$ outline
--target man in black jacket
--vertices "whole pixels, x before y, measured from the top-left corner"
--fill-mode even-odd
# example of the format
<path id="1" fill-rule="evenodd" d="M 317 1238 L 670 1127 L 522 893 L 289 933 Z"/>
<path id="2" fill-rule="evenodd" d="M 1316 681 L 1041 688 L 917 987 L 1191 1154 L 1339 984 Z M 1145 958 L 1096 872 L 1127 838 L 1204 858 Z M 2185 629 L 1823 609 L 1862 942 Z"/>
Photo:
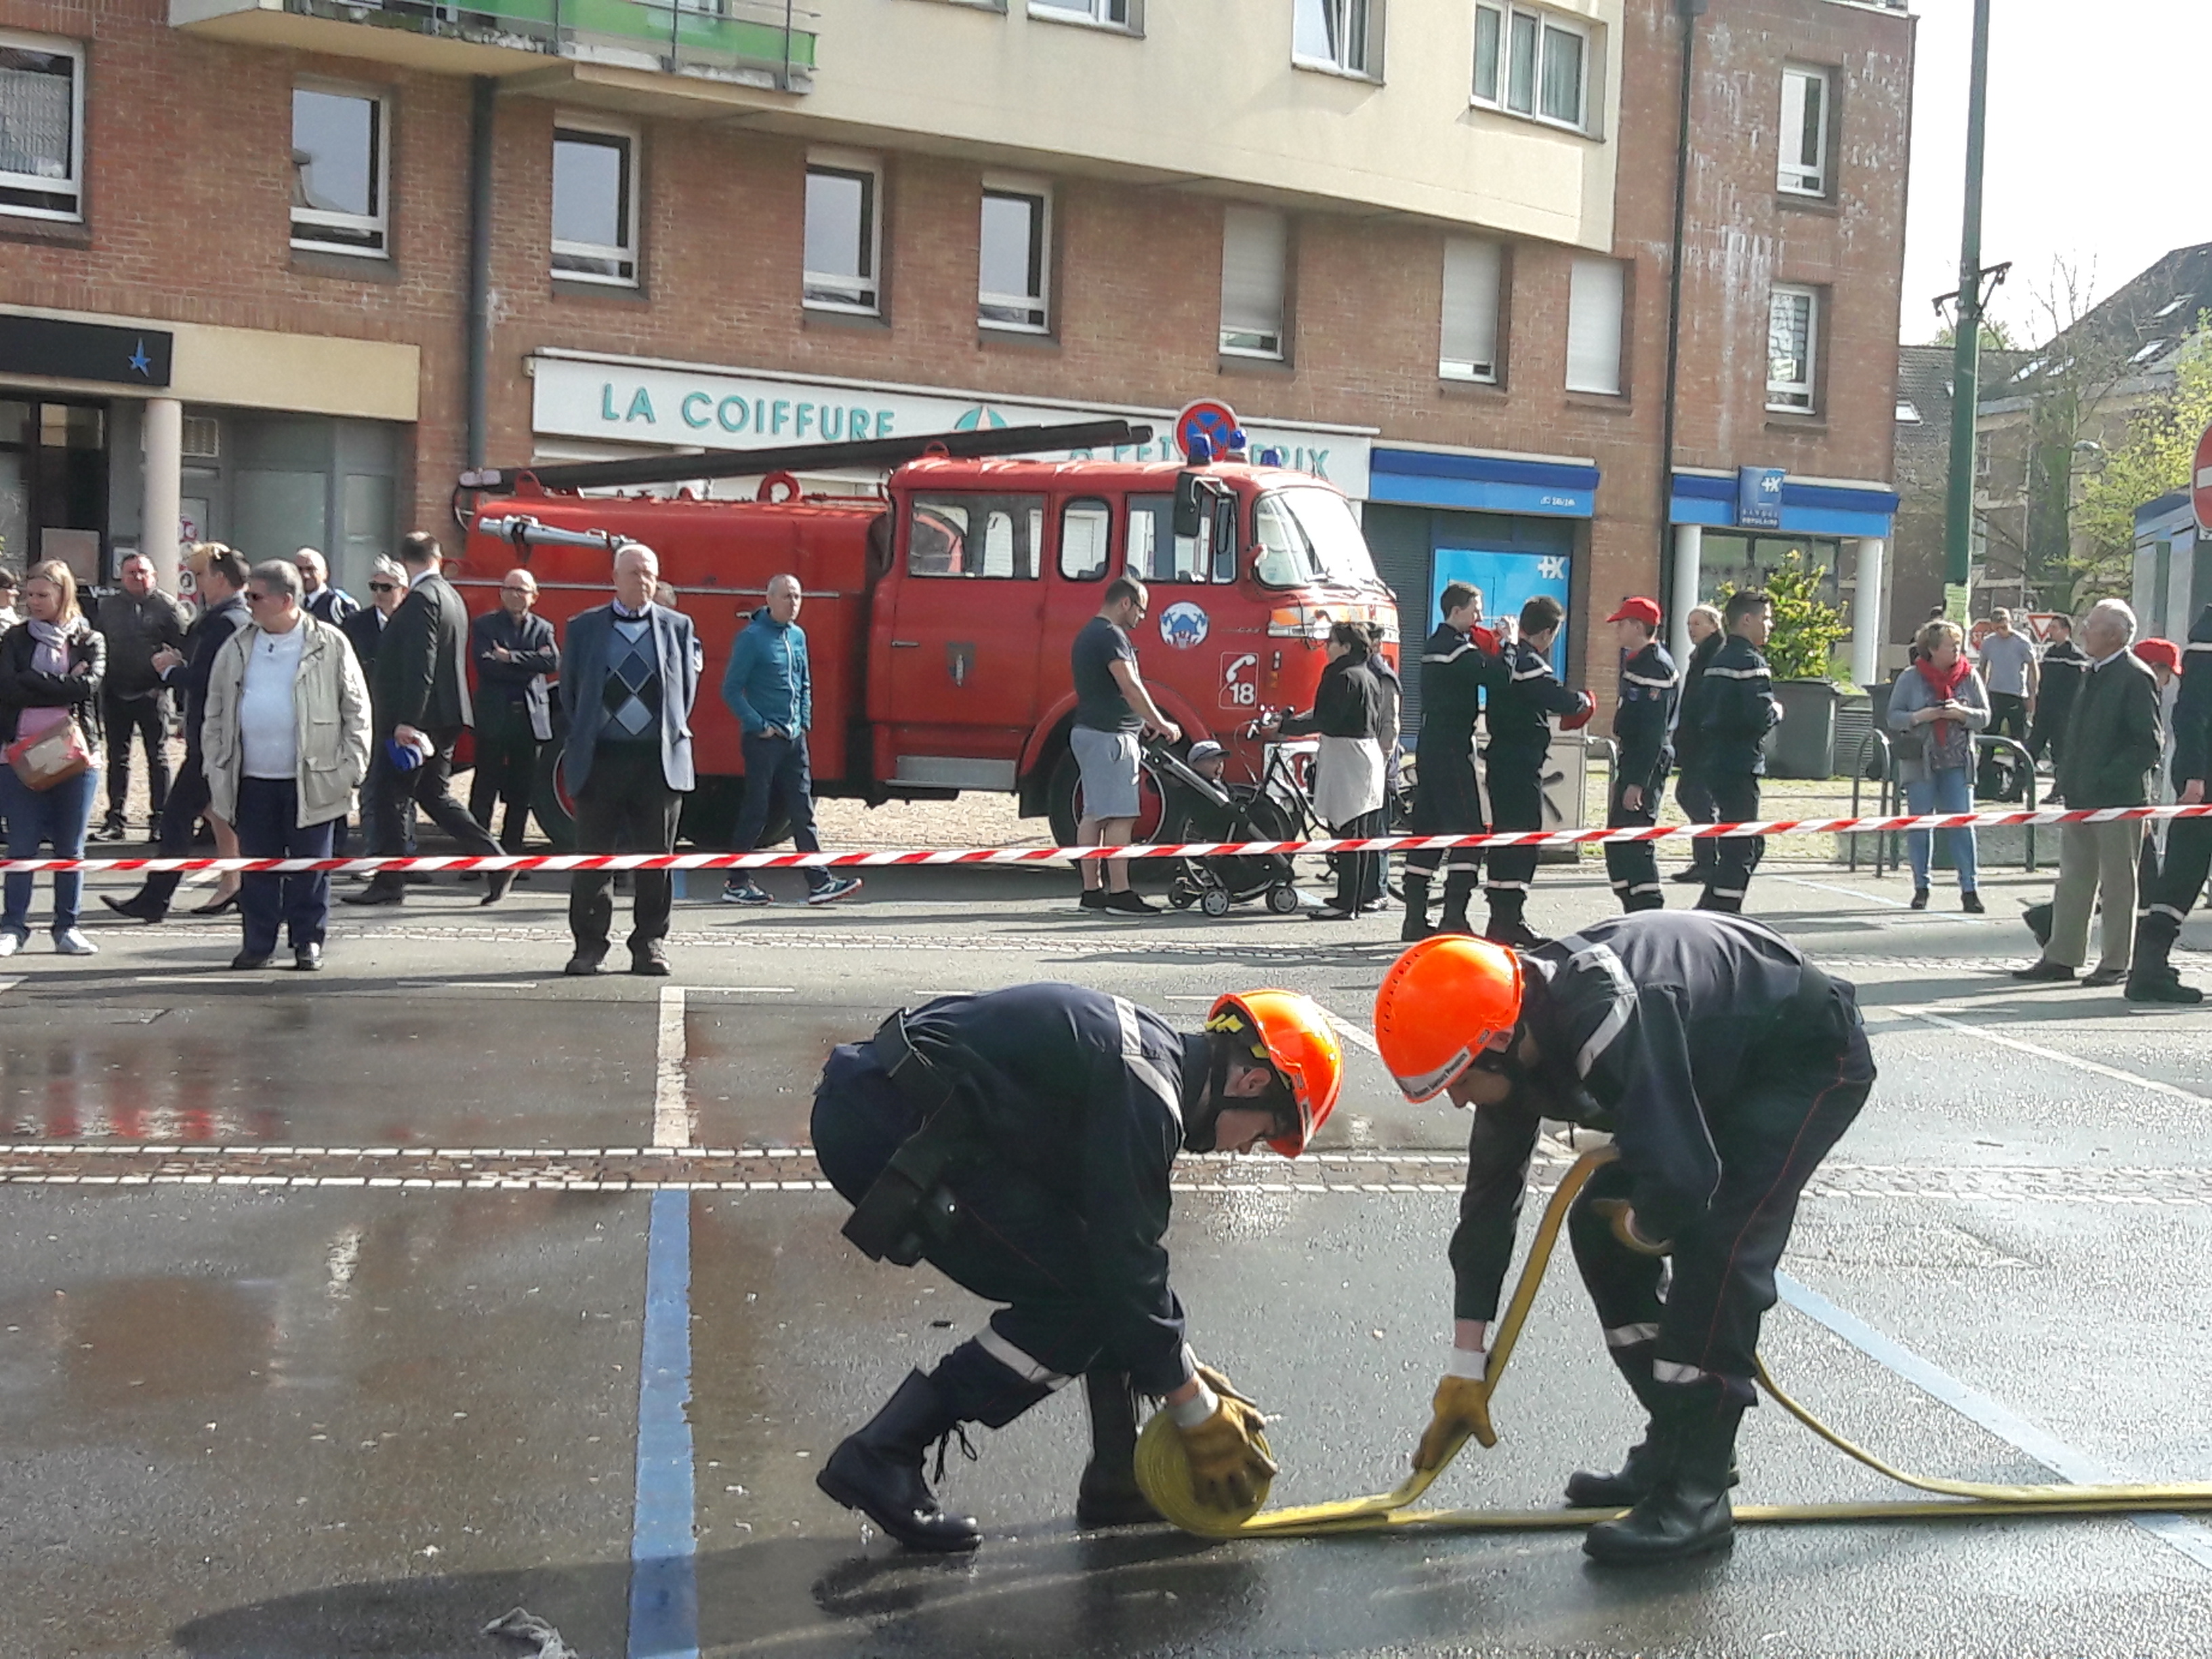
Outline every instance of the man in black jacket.
<path id="1" fill-rule="evenodd" d="M 1441 622 L 1425 644 L 1419 672 L 1421 722 L 1416 748 L 1418 773 L 1410 833 L 1419 836 L 1482 835 L 1487 827 L 1474 765 L 1474 735 L 1485 691 L 1500 691 L 1508 679 L 1495 633 L 1484 627 L 1480 591 L 1466 582 L 1452 582 L 1440 594 Z M 1429 936 L 1428 902 L 1430 884 L 1440 866 L 1445 877 L 1438 932 L 1472 933 L 1467 907 L 1480 879 L 1481 848 L 1408 853 L 1404 867 L 1405 915 L 1401 938 L 1409 943 Z"/>
<path id="2" fill-rule="evenodd" d="M 1410 1100 L 1449 1097 L 1473 1112 L 1466 1187 L 1449 1252 L 1455 1280 L 1453 1350 L 1414 1466 L 1433 1468 L 1467 1433 L 1492 1443 L 1486 1339 L 1513 1252 L 1531 1156 L 1546 1118 L 1611 1132 L 1618 1158 L 1595 1174 L 1570 1211 L 1569 1235 L 1613 1363 L 1650 1417 L 1644 1437 L 1616 1474 L 1576 1474 L 1567 1499 L 1577 1508 L 1630 1508 L 1628 1516 L 1592 1528 L 1584 1548 L 1603 1561 L 1659 1560 L 1728 1547 L 1735 1434 L 1743 1410 L 1754 1404 L 1757 1343 L 1801 1192 L 1866 1102 L 1875 1073 L 1851 985 L 1826 975 L 1779 936 L 1741 916 L 1651 911 L 1606 920 L 1516 959 L 1483 941 L 1437 939 L 1414 947 L 1393 967 L 1378 994 L 1375 1031 L 1382 1058 Z"/>
<path id="3" fill-rule="evenodd" d="M 1618 753 L 1607 820 L 1608 828 L 1654 825 L 1672 759 L 1671 744 L 1676 719 L 1679 689 L 1674 662 L 1657 638 L 1663 614 L 1655 600 L 1641 597 L 1627 599 L 1609 619 L 1624 658 L 1614 726 Z M 1654 846 L 1650 842 L 1607 843 L 1606 860 L 1611 885 L 1627 912 L 1665 908 Z"/>
<path id="4" fill-rule="evenodd" d="M 210 676 L 218 653 L 248 618 L 241 596 L 249 571 L 243 557 L 225 545 L 208 543 L 197 550 L 204 555 L 197 580 L 201 611 L 186 633 L 182 649 L 164 647 L 149 659 L 162 684 L 182 694 L 185 757 L 164 804 L 159 837 L 159 855 L 168 859 L 185 856 L 191 849 L 195 825 L 210 804 L 201 742 Z M 149 923 L 162 922 L 183 877 L 177 872 L 157 872 L 149 874 L 139 892 L 125 900 L 101 894 L 102 903 L 118 915 Z"/>
<path id="5" fill-rule="evenodd" d="M 2028 746 L 2033 761 L 2039 763 L 2047 751 L 2056 769 L 2063 757 L 2065 732 L 2088 659 L 2073 641 L 2071 619 L 2056 616 L 2048 622 Z"/>
<path id="6" fill-rule="evenodd" d="M 152 560 L 135 551 L 124 558 L 118 571 L 119 586 L 101 600 L 93 623 L 106 641 L 106 673 L 101 687 L 102 710 L 108 746 L 107 812 L 97 839 L 120 842 L 129 834 L 125 820 L 134 739 L 144 749 L 152 820 L 157 832 L 171 781 L 165 688 L 152 662 L 157 651 L 182 647 L 191 623 L 179 601 L 159 588 Z"/>
<path id="7" fill-rule="evenodd" d="M 1504 649 L 1507 685 L 1490 700 L 1487 715 L 1488 741 L 1484 751 L 1493 824 L 1496 831 L 1538 830 L 1543 828 L 1542 780 L 1552 735 L 1551 718 L 1559 717 L 1564 729 L 1579 729 L 1595 713 L 1595 701 L 1587 691 L 1571 690 L 1556 679 L 1548 659 L 1565 613 L 1559 600 L 1540 594 L 1524 604 L 1519 619 L 1517 641 Z M 1490 849 L 1486 895 L 1490 912 L 1485 936 L 1501 944 L 1530 949 L 1544 942 L 1524 921 L 1525 904 L 1539 860 L 1539 850 L 1532 847 Z"/>
<path id="8" fill-rule="evenodd" d="M 370 771 L 374 844 L 380 853 L 402 842 L 404 803 L 410 800 L 471 854 L 497 855 L 502 849 L 451 794 L 449 786 L 454 749 L 472 716 L 465 662 L 469 622 L 465 603 L 441 573 L 443 555 L 436 539 L 420 531 L 402 538 L 400 562 L 410 575 L 410 592 L 388 623 L 369 674 L 375 737 Z M 380 872 L 362 892 L 345 896 L 343 902 L 359 906 L 404 902 L 406 884 L 398 872 Z M 483 905 L 499 902 L 513 883 L 512 871 L 488 872 Z"/>
<path id="9" fill-rule="evenodd" d="M 1325 1012 L 1292 992 L 1261 991 L 1218 999 L 1202 1033 L 1182 1035 L 1153 1012 L 1101 991 L 1048 982 L 943 998 L 891 1016 L 869 1042 L 836 1048 L 821 1077 L 811 1123 L 822 1172 L 856 1209 L 844 1233 L 871 1258 L 909 1267 L 922 1258 L 998 1309 L 981 1334 L 955 1348 L 931 1372 L 912 1371 L 873 1420 L 838 1445 L 817 1478 L 826 1495 L 866 1515 L 909 1548 L 940 1552 L 972 1551 L 981 1539 L 974 1519 L 945 1514 L 921 1472 L 925 1449 L 974 1421 L 1000 1429 L 1080 1374 L 1091 1413 L 1094 1452 L 1079 1492 L 1078 1522 L 1089 1528 L 1157 1519 L 1133 1481 L 1136 1395 L 1162 1398 L 1182 1434 L 1200 1499 L 1229 1509 L 1273 1469 L 1253 1439 L 1259 1419 L 1219 1375 L 1195 1364 L 1165 1249 L 1173 1164 L 1180 1152 L 1247 1152 L 1261 1142 L 1295 1158 L 1331 1112 L 1341 1082 L 1341 1048 Z"/>
<path id="10" fill-rule="evenodd" d="M 2191 1004 L 2204 1000 L 2202 990 L 2183 983 L 2170 962 L 2170 952 L 2212 869 L 2212 818 L 2178 818 L 2168 825 L 2163 864 L 2138 920 L 2130 971 L 2124 994 L 2129 1000 Z M 2192 624 L 2184 652 L 2179 686 L 2172 710 L 2172 779 L 2179 804 L 2203 805 L 2212 772 L 2212 604 L 2206 605 Z"/>
<path id="11" fill-rule="evenodd" d="M 1689 823 L 1717 823 L 1703 767 L 1702 700 L 1704 675 L 1726 640 L 1718 608 L 1702 603 L 1687 613 L 1685 624 L 1691 649 L 1684 669 L 1673 744 L 1677 769 L 1675 798 Z M 1710 838 L 1691 841 L 1691 864 L 1669 878 L 1674 882 L 1703 886 L 1709 884 L 1715 860 L 1715 844 Z"/>
<path id="12" fill-rule="evenodd" d="M 520 853 L 524 845 L 540 745 L 553 737 L 546 675 L 559 672 L 559 655 L 551 623 L 532 613 L 538 589 L 530 571 L 516 568 L 501 577 L 501 609 L 475 618 L 471 629 L 471 653 L 477 673 L 475 767 L 470 798 L 470 814 L 488 831 L 495 805 L 504 801 L 506 811 L 500 841 L 506 852 Z"/>
<path id="13" fill-rule="evenodd" d="M 1730 595 L 1723 611 L 1727 638 L 1705 671 L 1700 690 L 1700 765 L 1718 823 L 1754 822 L 1759 814 L 1765 737 L 1783 718 L 1762 650 L 1771 627 L 1771 599 L 1761 589 L 1745 589 Z M 1730 836 L 1717 841 L 1713 866 L 1698 908 L 1740 913 L 1751 877 L 1763 854 L 1763 836 Z"/>

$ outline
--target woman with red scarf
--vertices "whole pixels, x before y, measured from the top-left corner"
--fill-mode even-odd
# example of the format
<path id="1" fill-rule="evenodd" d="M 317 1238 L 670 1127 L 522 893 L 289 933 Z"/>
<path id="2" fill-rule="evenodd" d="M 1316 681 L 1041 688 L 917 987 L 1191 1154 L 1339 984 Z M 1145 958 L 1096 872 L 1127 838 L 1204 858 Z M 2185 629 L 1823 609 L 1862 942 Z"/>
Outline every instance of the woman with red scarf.
<path id="1" fill-rule="evenodd" d="M 1984 684 L 1963 654 L 1963 632 L 1949 621 L 1931 620 L 1918 632 L 1915 664 L 1898 680 L 1891 696 L 1887 723 L 1893 733 L 1908 811 L 1915 815 L 1970 813 L 1973 808 L 1974 734 L 1987 728 L 1991 709 Z M 1979 914 L 1985 908 L 1978 896 L 1975 831 L 1969 826 L 1944 830 L 1960 881 L 1964 911 Z M 1925 909 L 1929 896 L 1930 831 L 1908 831 L 1908 853 L 1915 884 L 1911 908 Z"/>

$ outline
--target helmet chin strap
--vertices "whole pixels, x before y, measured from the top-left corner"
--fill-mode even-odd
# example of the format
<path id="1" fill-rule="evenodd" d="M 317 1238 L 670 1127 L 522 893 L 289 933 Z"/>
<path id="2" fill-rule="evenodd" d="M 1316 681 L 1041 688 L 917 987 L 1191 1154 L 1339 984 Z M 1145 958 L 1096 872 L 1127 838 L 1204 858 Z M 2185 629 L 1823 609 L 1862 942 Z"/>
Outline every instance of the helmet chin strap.
<path id="1" fill-rule="evenodd" d="M 1217 1042 L 1211 1044 L 1212 1053 L 1203 1093 L 1196 1103 L 1185 1105 L 1184 1149 L 1195 1152 L 1207 1152 L 1215 1150 L 1218 1119 L 1226 1100 L 1225 1087 L 1231 1057 L 1231 1044 Z"/>

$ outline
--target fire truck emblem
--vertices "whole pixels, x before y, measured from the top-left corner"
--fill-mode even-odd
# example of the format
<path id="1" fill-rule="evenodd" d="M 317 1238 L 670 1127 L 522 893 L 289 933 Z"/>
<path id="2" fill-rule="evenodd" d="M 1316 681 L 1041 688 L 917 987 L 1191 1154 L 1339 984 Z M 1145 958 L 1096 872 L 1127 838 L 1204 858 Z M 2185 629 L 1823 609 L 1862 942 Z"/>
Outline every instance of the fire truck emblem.
<path id="1" fill-rule="evenodd" d="M 948 674 L 956 687 L 963 687 L 974 667 L 975 651 L 975 646 L 969 642 L 951 642 L 946 646 L 946 663 Z"/>
<path id="2" fill-rule="evenodd" d="M 1179 649 L 1189 649 L 1201 644 L 1207 635 L 1211 623 L 1206 612 L 1196 604 L 1183 600 L 1169 607 L 1161 614 L 1159 630 L 1164 643 Z"/>

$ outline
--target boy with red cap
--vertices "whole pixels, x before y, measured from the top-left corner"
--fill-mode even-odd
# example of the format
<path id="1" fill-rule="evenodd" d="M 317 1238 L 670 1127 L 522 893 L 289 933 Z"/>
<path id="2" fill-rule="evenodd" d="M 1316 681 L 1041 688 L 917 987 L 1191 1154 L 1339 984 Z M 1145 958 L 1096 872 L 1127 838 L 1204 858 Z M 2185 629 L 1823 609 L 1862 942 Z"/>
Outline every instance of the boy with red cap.
<path id="1" fill-rule="evenodd" d="M 1653 825 L 1674 758 L 1672 744 L 1681 689 L 1674 664 L 1656 636 L 1663 618 L 1660 605 L 1649 597 L 1631 597 L 1608 618 L 1624 658 L 1613 730 L 1619 750 L 1607 817 L 1608 829 Z M 1609 882 L 1627 912 L 1665 908 L 1653 842 L 1607 843 L 1605 850 Z"/>

